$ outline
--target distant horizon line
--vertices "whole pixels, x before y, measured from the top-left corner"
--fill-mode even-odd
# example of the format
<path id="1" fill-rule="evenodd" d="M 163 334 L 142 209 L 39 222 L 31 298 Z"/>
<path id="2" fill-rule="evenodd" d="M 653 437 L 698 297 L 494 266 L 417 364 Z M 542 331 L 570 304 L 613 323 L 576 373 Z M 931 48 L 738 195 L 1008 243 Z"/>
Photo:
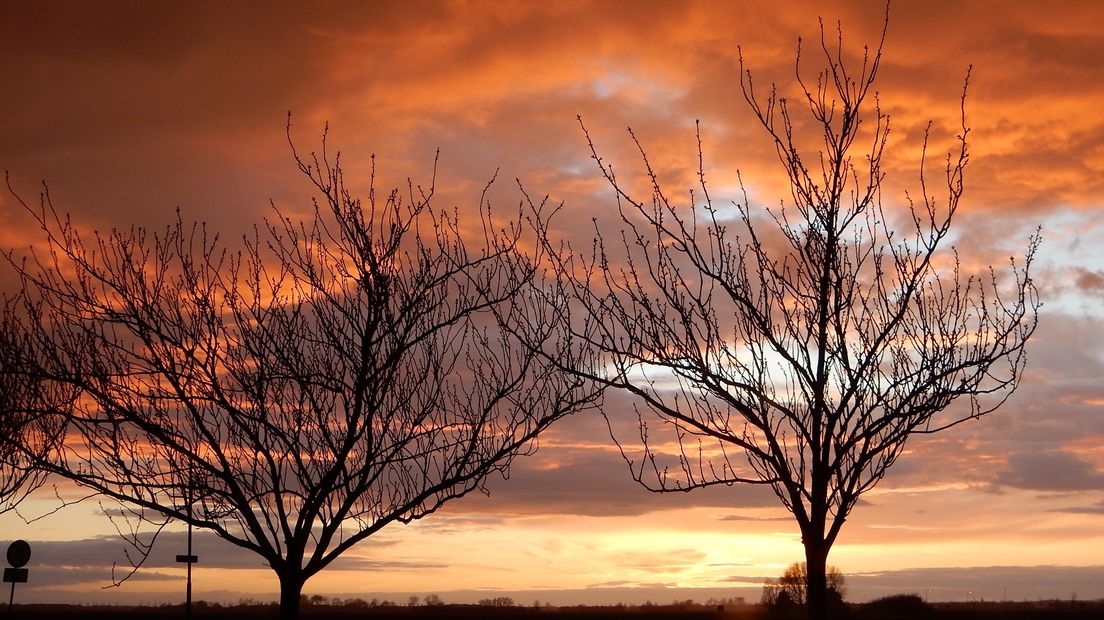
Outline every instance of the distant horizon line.
<path id="1" fill-rule="evenodd" d="M 847 602 L 862 603 L 897 594 L 914 594 L 931 603 L 976 602 L 1016 602 L 1077 600 L 1088 601 L 1104 600 L 1104 568 L 1104 564 L 1084 566 L 1056 565 L 910 568 L 847 574 Z M 556 606 L 595 606 L 656 604 L 661 605 L 690 600 L 699 603 L 715 600 L 744 598 L 746 604 L 758 603 L 762 590 L 761 586 L 699 587 L 673 584 L 599 585 L 575 588 L 532 588 L 528 589 L 474 588 L 395 591 L 313 592 L 308 581 L 304 596 L 321 595 L 329 602 L 335 600 L 391 601 L 400 606 L 407 606 L 411 597 L 437 596 L 444 604 L 475 604 L 482 598 L 509 597 L 520 607 L 549 604 Z M 173 605 L 183 602 L 184 586 L 182 579 L 180 590 L 126 592 L 125 588 L 89 591 L 22 588 L 16 590 L 16 603 L 25 605 L 42 604 L 145 606 Z M 249 603 L 265 604 L 278 601 L 278 592 L 238 592 L 227 590 L 208 590 L 193 592 L 194 600 L 229 605 Z M 745 584 L 746 580 L 734 576 L 734 581 Z"/>

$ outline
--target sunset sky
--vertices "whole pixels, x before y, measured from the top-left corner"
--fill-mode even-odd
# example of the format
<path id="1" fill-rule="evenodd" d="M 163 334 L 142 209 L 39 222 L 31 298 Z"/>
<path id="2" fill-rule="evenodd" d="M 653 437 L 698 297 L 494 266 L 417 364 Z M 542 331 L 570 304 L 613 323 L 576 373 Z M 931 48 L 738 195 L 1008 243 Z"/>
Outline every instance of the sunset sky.
<path id="1" fill-rule="evenodd" d="M 710 191 L 717 203 L 737 198 L 739 170 L 754 206 L 775 205 L 786 196 L 770 146 L 739 93 L 738 45 L 757 83 L 792 92 L 796 38 L 815 42 L 821 16 L 833 37 L 838 19 L 848 55 L 878 43 L 884 2 L 410 2 L 377 3 L 6 3 L 0 13 L 0 165 L 19 194 L 35 199 L 45 180 L 55 205 L 88 229 L 168 225 L 178 207 L 184 218 L 207 221 L 233 239 L 271 212 L 270 199 L 288 214 L 309 209 L 309 185 L 296 171 L 284 131 L 289 110 L 297 149 L 318 149 L 325 124 L 353 188 L 362 188 L 374 153 L 382 188 L 429 180 L 438 148 L 437 204 L 473 214 L 483 187 L 498 170 L 492 205 L 510 211 L 521 197 L 516 178 L 530 194 L 565 203 L 555 226 L 565 238 L 586 239 L 592 216 L 610 215 L 614 197 L 591 158 L 576 118 L 580 114 L 606 161 L 627 172 L 640 169 L 625 127 L 632 126 L 672 194 L 691 186 L 697 164 L 694 122 L 700 119 Z M 858 505 L 828 559 L 848 576 L 853 601 L 910 591 L 938 600 L 1104 597 L 1104 58 L 1104 4 L 1097 2 L 959 1 L 895 2 L 877 89 L 892 121 L 885 203 L 892 209 L 916 183 L 921 132 L 933 120 L 932 152 L 952 148 L 966 67 L 973 66 L 966 108 L 972 155 L 954 239 L 966 265 L 1005 264 L 1038 225 L 1044 229 L 1036 276 L 1044 305 L 1021 388 L 1001 411 L 939 435 L 914 438 L 884 481 Z M 433 593 L 452 603 L 505 593 L 521 601 L 600 602 L 744 596 L 757 601 L 762 581 L 803 557 L 796 526 L 768 489 L 732 487 L 674 496 L 656 496 L 633 483 L 600 415 L 568 418 L 541 439 L 538 454 L 516 461 L 509 480 L 492 480 L 489 496 L 474 494 L 411 526 L 386 528 L 309 582 L 305 592 L 365 598 Z M 58 501 L 49 487 L 21 506 L 21 514 L 0 516 L 0 545 L 19 537 L 32 543 L 30 583 L 17 590 L 17 601 L 173 602 L 183 596 L 182 570 L 171 560 L 185 549 L 182 531 L 168 531 L 144 569 L 120 589 L 106 590 L 112 563 L 127 561 L 104 509 L 95 499 L 50 515 Z M 201 534 L 194 586 L 198 599 L 274 598 L 276 578 L 257 558 Z M 6 190 L 0 194 L 0 248 L 25 248 L 38 237 Z M 632 412 L 623 397 L 612 395 L 605 408 L 615 421 Z M 807 44 L 807 72 L 818 70 L 820 58 Z M 0 269 L 0 285 L 11 291 L 13 275 Z"/>

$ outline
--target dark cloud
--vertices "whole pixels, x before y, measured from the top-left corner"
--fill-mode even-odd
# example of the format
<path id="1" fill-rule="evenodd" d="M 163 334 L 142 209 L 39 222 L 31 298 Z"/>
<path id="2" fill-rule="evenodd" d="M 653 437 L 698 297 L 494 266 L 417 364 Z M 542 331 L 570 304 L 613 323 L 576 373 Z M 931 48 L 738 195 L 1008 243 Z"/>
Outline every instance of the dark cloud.
<path id="1" fill-rule="evenodd" d="M 883 12 L 862 4 L 834 6 L 829 16 L 817 2 L 796 3 L 783 13 L 771 7 L 684 6 L 650 2 L 627 10 L 617 5 L 482 7 L 430 1 L 403 8 L 342 2 L 318 6 L 202 3 L 182 8 L 66 3 L 17 7 L 7 13 L 0 44 L 8 83 L 21 96 L 8 99 L 0 160 L 31 182 L 47 177 L 71 208 L 112 221 L 150 209 L 165 216 L 181 203 L 189 213 L 219 217 L 263 213 L 268 194 L 284 194 L 291 169 L 282 135 L 284 112 L 295 109 L 305 134 L 315 138 L 323 120 L 333 120 L 338 140 L 364 168 L 369 153 L 379 149 L 386 167 L 398 162 L 400 182 L 440 145 L 462 183 L 479 183 L 500 164 L 543 190 L 559 193 L 566 180 L 547 173 L 586 161 L 585 146 L 573 123 L 581 112 L 600 130 L 636 125 L 664 169 L 670 161 L 689 171 L 695 165 L 691 119 L 705 117 L 707 131 L 717 135 L 713 162 L 753 167 L 774 160 L 769 142 L 746 140 L 751 123 L 736 87 L 735 44 L 740 43 L 763 80 L 790 80 L 796 36 L 816 37 L 818 15 L 841 20 L 855 48 L 878 37 Z M 978 55 L 977 64 L 1007 46 L 1029 46 L 1010 60 L 1041 78 L 1053 75 L 1055 66 L 1092 68 L 1094 63 L 1070 61 L 1093 47 L 1093 34 L 1065 32 L 1087 18 L 1072 15 L 1046 30 L 1002 12 L 948 4 L 937 7 L 894 7 L 885 77 L 906 102 L 929 89 L 941 91 L 945 109 L 954 110 L 962 56 Z M 947 89 L 932 85 L 931 74 L 954 61 Z M 936 28 L 947 40 L 940 46 L 929 45 L 925 28 Z M 896 70 L 913 66 L 929 68 L 920 77 Z M 1010 65 L 1003 52 L 994 69 Z"/>
<path id="2" fill-rule="evenodd" d="M 761 485 L 719 485 L 687 492 L 661 493 L 651 492 L 633 480 L 630 469 L 611 439 L 602 415 L 592 412 L 574 416 L 559 423 L 540 439 L 540 447 L 535 455 L 514 461 L 507 480 L 493 479 L 486 484 L 491 496 L 466 498 L 449 509 L 449 514 L 468 512 L 516 514 L 566 514 L 596 516 L 619 516 L 640 515 L 661 510 L 699 506 L 728 508 L 777 506 L 777 500 L 769 488 Z M 621 437 L 631 438 L 635 430 L 635 418 L 625 409 L 626 401 L 622 395 L 611 394 L 606 404 Z"/>
<path id="3" fill-rule="evenodd" d="M 231 6 L 212 3 L 175 7 L 110 2 L 93 6 L 76 1 L 11 7 L 0 26 L 0 70 L 5 76 L 5 119 L 0 124 L 0 167 L 12 171 L 16 186 L 33 195 L 39 180 L 48 180 L 60 208 L 102 227 L 165 223 L 179 205 L 187 216 L 220 221 L 240 230 L 266 208 L 267 197 L 285 195 L 276 179 L 286 179 L 293 170 L 282 134 L 287 110 L 308 108 L 329 81 L 327 42 L 314 32 L 319 21 L 334 18 L 330 12 L 242 3 Z"/>
<path id="4" fill-rule="evenodd" d="M 141 554 L 119 537 L 103 536 L 94 538 L 65 541 L 30 541 L 36 588 L 82 584 L 106 585 L 130 573 L 133 563 L 141 559 Z M 205 569 L 252 569 L 267 570 L 268 566 L 262 558 L 254 553 L 226 542 L 209 532 L 197 531 L 193 533 L 192 550 L 199 559 L 198 567 Z M 176 560 L 176 556 L 187 551 L 187 532 L 170 531 L 159 534 L 152 550 L 139 569 L 128 581 L 155 581 L 180 578 L 162 569 L 183 567 Z M 437 568 L 447 568 L 447 564 L 400 558 L 380 560 L 351 553 L 343 555 L 331 565 L 331 570 L 370 572 L 418 571 Z M 366 549 L 392 546 L 397 542 L 381 536 L 363 545 Z"/>
<path id="5" fill-rule="evenodd" d="M 1104 437 L 1104 416 L 1100 415 L 1100 402 L 1104 402 L 1104 388 L 1099 383 L 1104 367 L 1099 351 L 1104 350 L 1104 329 L 1096 318 L 1053 312 L 1044 317 L 1030 346 L 1028 371 L 1016 395 L 999 411 L 941 434 L 910 437 L 905 452 L 878 488 L 894 489 L 902 487 L 931 488 L 943 485 L 970 485 L 979 493 L 998 491 L 1003 486 L 1043 491 L 1099 488 L 1099 479 L 1089 463 L 1062 450 L 1073 442 L 1092 441 L 1092 437 Z M 699 506 L 734 509 L 735 514 L 718 518 L 731 522 L 747 519 L 738 509 L 753 507 L 778 507 L 777 499 L 769 488 L 748 486 L 719 487 L 686 493 L 652 494 L 631 479 L 629 469 L 609 438 L 604 418 L 589 414 L 564 420 L 541 439 L 541 449 L 532 457 L 515 462 L 509 481 L 490 481 L 491 496 L 466 499 L 455 508 L 461 512 L 537 514 L 638 515 L 671 508 Z M 607 410 L 614 419 L 617 435 L 631 443 L 636 428 L 630 400 L 614 393 L 607 400 Z M 871 498 L 859 512 L 892 513 L 896 504 L 892 498 Z M 927 539 L 952 535 L 944 529 L 923 534 Z M 790 516 L 769 517 L 783 524 Z M 883 524 L 900 517 L 878 517 Z M 1020 455 L 1009 461 L 1008 454 Z"/>
<path id="6" fill-rule="evenodd" d="M 891 480 L 897 477 L 918 482 L 927 477 L 934 480 L 985 484 L 1006 466 L 1007 455 L 1024 452 L 1059 452 L 1070 444 L 1104 434 L 1104 417 L 1099 414 L 1104 398 L 1104 388 L 1098 378 L 1104 374 L 1104 327 L 1097 316 L 1074 314 L 1053 309 L 1042 313 L 1038 329 L 1028 346 L 1028 366 L 1017 391 L 1002 408 L 978 421 L 962 425 L 951 432 L 930 436 L 910 438 L 907 453 L 889 474 Z"/>
<path id="7" fill-rule="evenodd" d="M 1100 270 L 1092 270 L 1084 268 L 1076 268 L 1074 271 L 1076 275 L 1075 286 L 1082 292 L 1096 296 L 1104 296 L 1104 271 Z"/>
<path id="8" fill-rule="evenodd" d="M 1053 509 L 1052 512 L 1058 512 L 1076 514 L 1104 515 L 1104 500 L 1095 504 L 1086 506 L 1075 506 L 1057 509 Z"/>
<path id="9" fill-rule="evenodd" d="M 777 517 L 765 517 L 736 514 L 731 514 L 718 517 L 718 520 L 723 521 L 750 521 L 757 522 L 792 521 L 792 517 L 785 517 L 781 516 Z"/>
<path id="10" fill-rule="evenodd" d="M 1104 490 L 1104 472 L 1097 469 L 1093 464 L 1067 452 L 1050 451 L 1019 453 L 1011 456 L 1008 461 L 1008 468 L 998 476 L 997 482 L 1004 485 L 1024 489 L 1050 491 L 1073 491 Z"/>
<path id="11" fill-rule="evenodd" d="M 1073 594 L 1099 591 L 1099 584 L 1104 582 L 1104 566 L 998 566 L 994 567 L 961 567 L 909 569 L 874 573 L 847 574 L 846 578 L 851 600 L 868 600 L 892 594 L 917 593 L 932 601 L 957 600 L 1041 600 L 1057 598 L 1067 599 Z"/>
<path id="12" fill-rule="evenodd" d="M 731 575 L 724 578 L 723 580 L 730 583 L 765 583 L 770 580 L 775 579 L 778 575 Z"/>
<path id="13" fill-rule="evenodd" d="M 123 587 L 128 583 L 138 584 L 180 579 L 179 575 L 175 575 L 153 570 L 140 570 L 132 573 L 131 567 L 125 564 L 114 566 L 78 567 L 70 566 L 40 565 L 36 564 L 28 567 L 30 572 L 27 587 L 36 592 L 35 599 L 39 598 L 38 593 L 57 588 L 76 588 L 83 587 L 90 591 L 111 588 L 113 584 L 122 582 Z"/>
<path id="14" fill-rule="evenodd" d="M 31 541 L 35 565 L 79 567 L 83 568 L 109 566 L 113 563 L 126 564 L 128 554 L 137 559 L 136 550 L 119 537 L 103 536 L 94 538 L 65 541 Z M 264 566 L 255 554 L 225 542 L 208 532 L 196 531 L 193 537 L 193 549 L 195 554 L 200 555 L 202 564 L 221 568 L 260 568 Z M 157 538 L 155 545 L 144 566 L 150 569 L 177 567 L 174 557 L 187 549 L 186 532 L 162 532 Z M 148 543 L 148 538 L 142 537 Z"/>

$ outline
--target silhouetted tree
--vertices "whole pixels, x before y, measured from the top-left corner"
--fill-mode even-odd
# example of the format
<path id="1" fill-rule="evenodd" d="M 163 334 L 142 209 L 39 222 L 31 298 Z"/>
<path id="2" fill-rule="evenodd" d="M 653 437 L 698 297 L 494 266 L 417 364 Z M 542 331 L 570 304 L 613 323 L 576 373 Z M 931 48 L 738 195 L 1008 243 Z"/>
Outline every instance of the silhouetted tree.
<path id="1" fill-rule="evenodd" d="M 332 158 L 323 142 L 321 153 L 294 159 L 318 192 L 312 216 L 303 221 L 280 215 L 247 235 L 240 249 L 232 249 L 200 224 L 177 223 L 159 232 L 136 228 L 89 236 L 55 210 L 46 192 L 39 207 L 28 207 L 48 239 L 49 252 L 34 254 L 25 265 L 14 259 L 29 297 L 25 310 L 31 353 L 41 375 L 81 390 L 66 448 L 49 469 L 95 491 L 159 515 L 204 528 L 263 559 L 279 577 L 281 616 L 296 616 L 304 583 L 350 548 L 392 523 L 408 523 L 437 511 L 445 502 L 482 489 L 487 475 L 506 473 L 514 457 L 533 451 L 538 434 L 559 418 L 587 406 L 592 398 L 578 378 L 559 372 L 544 360 L 565 354 L 563 302 L 542 286 L 539 252 L 524 253 L 524 221 L 548 216 L 538 209 L 508 222 L 494 220 L 485 195 L 464 232 L 457 212 L 432 207 L 433 185 L 377 195 L 374 168 L 364 202 L 347 189 L 339 157 Z"/>
<path id="2" fill-rule="evenodd" d="M 566 294 L 575 300 L 575 339 L 590 348 L 593 363 L 576 371 L 601 385 L 630 392 L 639 404 L 640 448 L 618 440 L 634 477 L 651 490 L 680 492 L 711 485 L 768 484 L 797 521 L 806 555 L 810 616 L 824 618 L 827 587 L 825 570 L 828 553 L 860 496 L 875 486 L 901 453 L 909 435 L 938 432 L 995 410 L 1015 389 L 1025 364 L 1024 345 L 1035 329 L 1039 302 L 1028 273 L 1040 239 L 1031 237 L 1023 260 L 1012 259 L 1008 269 L 977 272 L 961 267 L 956 251 L 943 251 L 962 197 L 968 156 L 965 112 L 954 152 L 948 155 L 939 199 L 931 182 L 926 143 L 919 157 L 919 193 L 883 209 L 883 160 L 890 123 L 872 90 L 882 57 L 882 44 L 863 55 L 860 68 L 845 62 L 842 42 L 826 42 L 822 27 L 821 44 L 827 66 L 811 84 L 801 77 L 799 42 L 797 58 L 800 100 L 811 118 L 798 121 L 793 105 L 773 89 L 763 98 L 739 59 L 744 99 L 773 143 L 791 194 L 779 207 L 752 207 L 746 194 L 730 208 L 715 206 L 707 187 L 699 132 L 698 167 L 700 186 L 682 207 L 664 189 L 635 134 L 629 132 L 642 157 L 646 189 L 620 179 L 601 157 L 584 125 L 591 154 L 614 191 L 624 228 L 614 242 L 598 226 L 591 254 L 548 240 L 547 247 L 556 255 Z M 674 434 L 675 450 L 654 440 L 652 416 Z"/>
<path id="3" fill-rule="evenodd" d="M 807 565 L 804 561 L 790 564 L 777 580 L 770 580 L 764 586 L 761 602 L 772 606 L 781 595 L 785 594 L 789 601 L 804 606 L 807 601 Z M 846 579 L 842 572 L 835 566 L 826 566 L 826 582 L 829 593 L 841 601 L 846 597 Z"/>

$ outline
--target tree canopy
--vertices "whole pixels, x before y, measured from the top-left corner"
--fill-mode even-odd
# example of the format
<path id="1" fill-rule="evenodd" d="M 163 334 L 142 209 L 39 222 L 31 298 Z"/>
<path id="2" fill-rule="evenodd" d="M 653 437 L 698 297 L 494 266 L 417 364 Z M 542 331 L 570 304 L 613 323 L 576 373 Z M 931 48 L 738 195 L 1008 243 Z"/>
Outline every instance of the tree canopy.
<path id="1" fill-rule="evenodd" d="M 263 559 L 280 579 L 282 615 L 296 615 L 303 583 L 356 544 L 391 524 L 412 522 L 483 486 L 488 476 L 506 473 L 513 459 L 535 449 L 538 434 L 559 418 L 589 406 L 595 395 L 580 378 L 559 371 L 547 361 L 568 353 L 562 303 L 542 281 L 539 253 L 524 251 L 525 220 L 548 217 L 539 206 L 510 220 L 498 219 L 483 196 L 477 222 L 461 222 L 458 212 L 433 207 L 434 184 L 377 194 L 374 168 L 363 201 L 348 190 L 339 158 L 330 156 L 323 141 L 322 153 L 294 159 L 318 196 L 310 215 L 302 221 L 279 212 L 234 246 L 201 225 L 179 219 L 163 230 L 121 229 L 89 235 L 55 209 L 46 192 L 39 207 L 29 206 L 48 242 L 50 251 L 12 262 L 20 271 L 27 293 L 21 310 L 28 374 L 79 391 L 65 447 L 42 467 L 156 517 L 178 520 L 209 531 Z"/>
<path id="2" fill-rule="evenodd" d="M 884 182 L 890 120 L 873 90 L 882 60 L 882 42 L 855 61 L 846 59 L 842 37 L 832 42 L 821 32 L 822 67 L 811 81 L 804 76 L 800 42 L 797 54 L 798 98 L 791 102 L 772 85 L 764 94 L 740 59 L 740 77 L 745 103 L 774 148 L 790 194 L 776 206 L 754 205 L 741 177 L 740 193 L 730 206 L 715 202 L 709 188 L 700 129 L 698 135 L 698 187 L 680 201 L 667 190 L 632 129 L 629 136 L 640 152 L 643 184 L 617 176 L 582 126 L 593 157 L 615 195 L 622 230 L 612 234 L 597 223 L 592 252 L 545 239 L 576 317 L 573 336 L 595 361 L 573 370 L 591 381 L 635 396 L 640 435 L 617 437 L 633 476 L 651 490 L 683 492 L 710 485 L 767 484 L 795 518 L 806 552 L 811 617 L 824 618 L 826 557 L 858 499 L 878 483 L 901 454 L 909 436 L 942 431 L 996 410 L 1015 391 L 1026 362 L 1025 346 L 1035 329 L 1040 302 L 1029 273 L 1040 239 L 1032 236 L 1021 259 L 1011 258 L 1007 267 L 974 271 L 964 267 L 951 243 L 952 224 L 963 200 L 969 153 L 963 86 L 961 127 L 941 173 L 931 171 L 927 134 L 918 156 L 916 192 L 886 200 Z"/>

